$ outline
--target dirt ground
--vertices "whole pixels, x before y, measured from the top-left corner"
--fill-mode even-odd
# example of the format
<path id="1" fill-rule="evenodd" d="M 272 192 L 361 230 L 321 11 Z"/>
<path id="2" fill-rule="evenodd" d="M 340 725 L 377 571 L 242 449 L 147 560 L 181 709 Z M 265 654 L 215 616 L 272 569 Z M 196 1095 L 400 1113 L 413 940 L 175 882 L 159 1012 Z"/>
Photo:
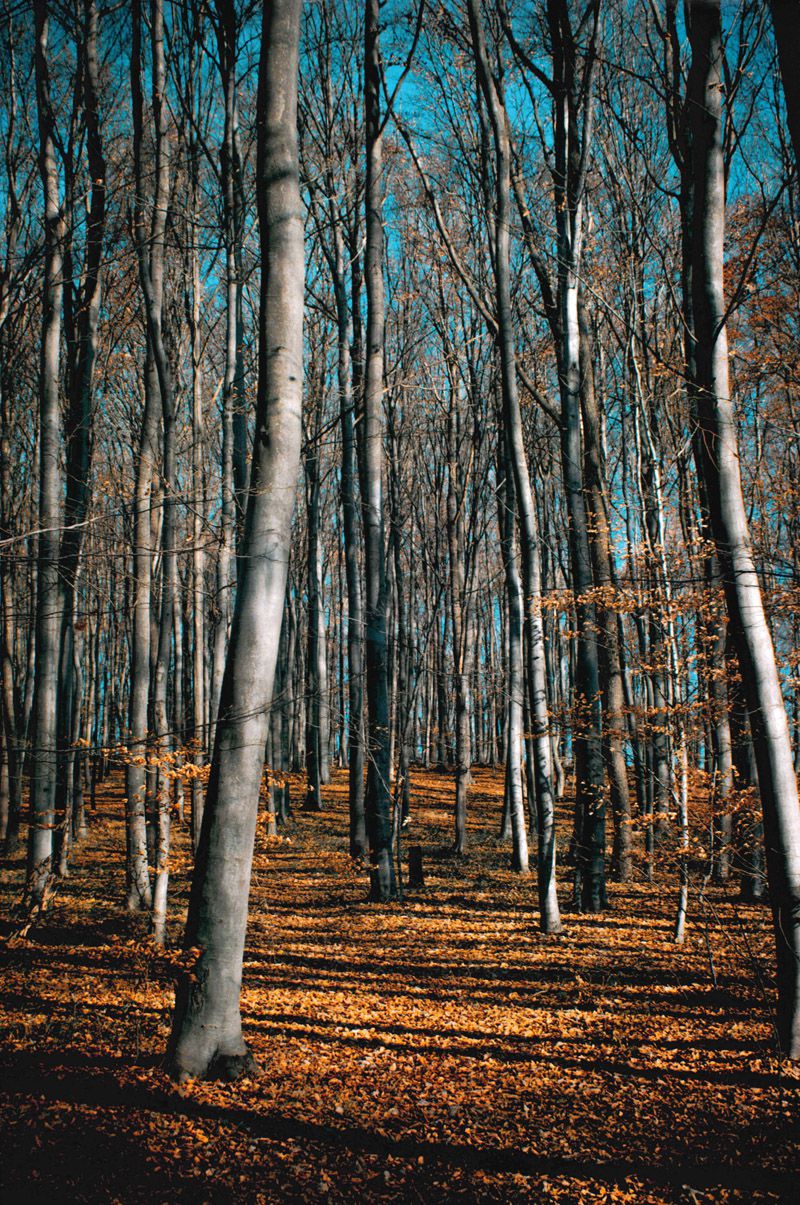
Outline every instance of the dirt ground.
<path id="1" fill-rule="evenodd" d="M 246 1036 L 264 1072 L 257 1080 L 173 1087 L 161 1069 L 172 1009 L 175 948 L 180 944 L 189 870 L 186 829 L 178 829 L 171 892 L 170 952 L 154 951 L 142 920 L 123 913 L 124 837 L 121 778 L 102 787 L 90 830 L 47 918 L 20 938 L 11 910 L 20 895 L 24 858 L 3 861 L 0 886 L 4 937 L 0 946 L 0 1200 L 10 1202 L 537 1201 L 703 1202 L 799 1200 L 800 1073 L 776 1056 L 769 910 L 736 902 L 736 886 L 692 890 L 687 944 L 679 950 L 671 941 L 677 877 L 667 858 L 655 884 L 611 885 L 612 910 L 600 916 L 566 915 L 564 936 L 547 938 L 537 931 L 535 878 L 511 874 L 508 849 L 497 841 L 502 774 L 477 770 L 471 798 L 471 851 L 464 861 L 450 858 L 452 778 L 418 771 L 413 778 L 413 820 L 404 840 L 422 846 L 427 884 L 389 907 L 366 903 L 367 877 L 346 854 L 346 774 L 337 772 L 321 815 L 297 812 L 291 830 L 274 840 L 259 829 L 242 1002 Z M 562 900 L 568 899 L 568 867 L 559 866 Z M 563 846 L 569 833 L 566 808 L 561 816 Z"/>

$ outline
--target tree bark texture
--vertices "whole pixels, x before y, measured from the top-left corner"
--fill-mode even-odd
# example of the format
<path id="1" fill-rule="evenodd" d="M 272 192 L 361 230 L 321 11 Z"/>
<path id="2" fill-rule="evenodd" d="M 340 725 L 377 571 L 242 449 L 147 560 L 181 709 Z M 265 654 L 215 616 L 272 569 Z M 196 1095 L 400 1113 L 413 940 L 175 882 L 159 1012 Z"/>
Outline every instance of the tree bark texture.
<path id="1" fill-rule="evenodd" d="M 692 58 L 687 89 L 694 191 L 692 231 L 692 293 L 697 374 L 695 385 L 698 459 L 697 470 L 706 487 L 710 518 L 726 597 L 732 641 L 737 654 L 750 721 L 763 812 L 766 861 L 777 953 L 778 985 L 778 1033 L 782 1049 L 790 1057 L 800 1059 L 800 808 L 787 717 L 751 545 L 742 488 L 735 416 L 730 396 L 723 274 L 725 219 L 725 176 L 723 152 L 723 45 L 719 0 L 708 0 L 691 6 L 690 35 Z"/>
<path id="2" fill-rule="evenodd" d="M 256 436 L 243 544 L 243 574 L 238 588 L 220 703 L 207 797 L 191 891 L 185 944 L 202 950 L 193 974 L 180 983 L 168 1059 L 171 1073 L 178 1078 L 239 1075 L 253 1065 L 242 1035 L 239 1001 L 255 829 L 287 580 L 292 517 L 302 437 L 304 252 L 297 137 L 297 93 L 301 0 L 266 0 L 263 11 L 258 101 L 258 156 L 259 216 L 262 267 Z"/>

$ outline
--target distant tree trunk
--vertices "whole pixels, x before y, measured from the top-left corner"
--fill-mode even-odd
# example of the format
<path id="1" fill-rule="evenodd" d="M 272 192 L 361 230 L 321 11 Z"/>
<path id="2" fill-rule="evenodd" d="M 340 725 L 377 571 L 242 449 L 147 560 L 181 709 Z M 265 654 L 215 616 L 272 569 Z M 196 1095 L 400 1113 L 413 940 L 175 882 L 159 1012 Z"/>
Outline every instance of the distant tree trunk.
<path id="1" fill-rule="evenodd" d="M 175 417 L 171 381 L 166 389 L 161 388 L 164 401 L 163 474 L 165 493 L 163 505 L 161 606 L 156 664 L 153 686 L 153 705 L 155 748 L 159 760 L 154 868 L 155 873 L 151 925 L 154 941 L 158 946 L 165 943 L 166 927 L 172 786 L 168 771 L 174 739 L 168 713 L 168 679 L 172 648 L 177 595 L 175 539 Z M 164 356 L 163 343 L 159 355 Z"/>
<path id="2" fill-rule="evenodd" d="M 597 3 L 587 13 L 595 26 L 582 80 L 578 72 L 578 54 L 566 0 L 548 0 L 548 24 L 553 42 L 554 90 L 555 197 L 558 252 L 558 369 L 561 406 L 561 459 L 569 527 L 570 559 L 578 635 L 574 685 L 574 730 L 577 850 L 574 899 L 575 905 L 593 913 L 606 908 L 604 768 L 596 607 L 592 595 L 594 585 L 589 540 L 589 528 L 582 467 L 580 326 L 579 301 L 585 200 L 584 191 L 592 132 L 592 75 L 596 59 Z"/>
<path id="3" fill-rule="evenodd" d="M 57 766 L 57 705 L 61 593 L 58 572 L 59 535 L 61 520 L 61 429 L 59 393 L 64 221 L 59 195 L 59 180 L 55 154 L 55 117 L 51 103 L 48 55 L 49 14 L 47 0 L 35 0 L 35 67 L 39 138 L 39 166 L 43 189 L 45 216 L 45 236 L 40 377 L 38 560 L 36 611 L 36 650 L 33 713 L 33 755 L 31 768 L 30 809 L 26 894 L 32 905 L 44 907 L 51 878 Z"/>
<path id="4" fill-rule="evenodd" d="M 473 656 L 471 645 L 465 573 L 464 491 L 458 458 L 459 449 L 458 380 L 451 353 L 449 357 L 448 370 L 449 383 L 447 520 L 450 581 L 451 622 L 453 637 L 455 700 L 455 749 L 456 795 L 454 813 L 454 854 L 462 856 L 467 850 L 467 800 L 471 766 L 470 716 L 471 702 L 469 681 Z"/>
<path id="5" fill-rule="evenodd" d="M 359 859 L 365 858 L 367 847 L 364 808 L 364 744 L 362 596 L 359 561 L 359 524 L 357 492 L 357 468 L 353 382 L 350 343 L 352 323 L 345 282 L 345 255 L 340 223 L 333 221 L 335 245 L 333 275 L 337 320 L 337 365 L 342 443 L 341 488 L 348 609 L 347 632 L 348 702 L 349 837 L 351 857 Z"/>
<path id="6" fill-rule="evenodd" d="M 15 577 L 9 558 L 0 557 L 0 691 L 3 697 L 1 708 L 5 747 L 5 768 L 8 796 L 8 808 L 4 830 L 0 835 L 4 852 L 11 853 L 17 849 L 22 808 L 23 752 L 20 729 L 21 718 L 18 693 L 15 681 L 13 649 L 14 644 Z M 4 343 L 0 337 L 0 498 L 2 502 L 3 537 L 8 534 L 7 511 L 11 501 L 10 448 L 8 414 L 7 383 L 2 366 Z"/>
<path id="7" fill-rule="evenodd" d="M 324 696 L 325 682 L 321 669 L 324 659 L 325 630 L 321 620 L 322 558 L 320 535 L 320 479 L 319 456 L 320 436 L 314 430 L 309 436 L 304 458 L 305 466 L 307 514 L 307 589 L 308 607 L 307 650 L 306 758 L 307 790 L 304 806 L 306 810 L 322 811 L 321 787 L 323 780 L 323 710 L 326 704 Z M 311 391 L 322 386 L 317 374 L 311 381 Z"/>
<path id="8" fill-rule="evenodd" d="M 533 723 L 538 825 L 538 885 L 541 929 L 546 932 L 560 932 L 561 922 L 556 891 L 554 799 L 541 596 L 541 565 L 540 538 L 524 442 L 518 392 L 510 272 L 510 220 L 511 152 L 505 106 L 490 71 L 478 0 L 469 0 L 469 17 L 479 82 L 490 114 L 495 144 L 497 179 L 494 268 L 497 299 L 497 339 L 501 376 L 503 431 L 513 475 L 522 538 L 521 543 L 526 629 L 526 668 L 530 715 Z"/>
<path id="9" fill-rule="evenodd" d="M 515 533 L 517 511 L 513 476 L 508 449 L 506 444 L 500 476 L 504 489 L 498 489 L 498 502 L 500 506 L 500 535 L 506 582 L 508 621 L 508 663 L 506 679 L 507 707 L 507 741 L 504 813 L 507 818 L 503 827 L 510 828 L 512 843 L 512 868 L 521 874 L 529 871 L 529 859 L 521 761 L 523 737 L 524 686 L 523 630 L 524 616 L 523 593 L 519 569 Z"/>
<path id="10" fill-rule="evenodd" d="M 393 417 L 389 440 L 391 461 L 389 469 L 389 486 L 391 510 L 391 552 L 393 561 L 397 623 L 396 660 L 397 675 L 395 721 L 394 728 L 396 745 L 398 749 L 395 797 L 399 799 L 400 817 L 401 824 L 407 823 L 410 815 L 410 762 L 409 733 L 411 725 L 409 710 L 412 692 L 410 686 L 411 643 L 402 559 L 402 534 L 406 529 L 406 517 L 403 509 L 400 478 L 401 453 L 398 446 L 398 436 Z"/>
<path id="11" fill-rule="evenodd" d="M 383 135 L 380 111 L 381 70 L 379 40 L 379 0 L 366 0 L 365 49 L 366 177 L 365 197 L 366 215 L 365 279 L 367 296 L 366 362 L 362 430 L 362 500 L 365 564 L 365 646 L 368 708 L 368 763 L 365 812 L 372 868 L 372 896 L 381 902 L 394 898 L 396 891 L 392 846 L 390 766 L 390 720 L 387 633 L 387 579 L 384 548 L 383 456 L 383 408 L 385 308 L 383 272 L 382 184 L 382 157 Z"/>
<path id="12" fill-rule="evenodd" d="M 213 747 L 218 708 L 233 606 L 233 597 L 238 573 L 247 485 L 247 414 L 244 385 L 243 324 L 242 300 L 243 274 L 244 200 L 238 122 L 237 85 L 237 43 L 238 19 L 235 0 L 215 0 L 215 30 L 224 103 L 224 125 L 220 153 L 220 171 L 223 207 L 225 258 L 225 360 L 222 395 L 221 485 L 221 518 L 217 558 L 213 634 L 208 712 L 208 750 Z M 197 797 L 198 808 L 193 822 L 195 844 L 199 838 L 202 798 Z"/>
<path id="13" fill-rule="evenodd" d="M 302 424 L 304 251 L 297 143 L 297 91 L 301 0 L 265 0 L 263 15 L 257 115 L 259 216 L 262 266 L 256 435 L 243 547 L 243 573 L 238 589 L 222 691 L 208 791 L 189 904 L 185 945 L 202 949 L 198 964 L 179 986 L 168 1058 L 171 1074 L 179 1079 L 201 1076 L 235 1077 L 253 1066 L 243 1038 L 239 1002 L 254 839 L 288 569 L 292 514 L 300 459 Z"/>
<path id="14" fill-rule="evenodd" d="M 59 575 L 63 594 L 60 642 L 59 693 L 60 792 L 64 809 L 64 826 L 61 834 L 59 872 L 65 874 L 76 814 L 73 784 L 82 757 L 75 744 L 80 725 L 81 694 L 76 673 L 81 639 L 76 632 L 77 583 L 90 497 L 89 487 L 93 421 L 92 400 L 100 312 L 102 259 L 105 224 L 105 166 L 97 106 L 99 82 L 97 8 L 94 0 L 84 0 L 82 40 L 83 44 L 82 100 L 91 188 L 86 234 L 85 261 L 79 290 L 70 279 L 69 288 L 76 288 L 77 314 L 71 304 L 68 331 L 68 388 L 69 404 L 66 428 L 66 477 L 65 524 L 60 553 Z M 67 280 L 77 275 L 73 264 L 65 264 Z"/>
<path id="15" fill-rule="evenodd" d="M 583 297 L 579 298 L 579 318 L 581 333 L 581 397 L 585 476 L 589 514 L 590 548 L 594 581 L 602 594 L 598 608 L 599 662 L 605 720 L 603 742 L 609 782 L 609 793 L 615 829 L 612 868 L 619 882 L 628 881 L 631 875 L 631 812 L 623 740 L 625 711 L 622 660 L 617 618 L 612 599 L 616 592 L 611 543 L 612 539 L 601 428 L 601 414 L 595 390 L 593 337 Z"/>
<path id="16" fill-rule="evenodd" d="M 194 239 L 191 260 L 192 276 L 190 322 L 192 374 L 192 456 L 191 460 L 192 498 L 191 618 L 192 744 L 192 760 L 199 769 L 206 764 L 208 722 L 206 688 L 206 586 L 205 577 L 204 520 L 206 512 L 203 466 L 203 381 L 201 369 L 200 305 L 201 297 L 199 255 Z M 196 848 L 202 821 L 204 790 L 202 780 L 196 772 L 191 778 L 191 823 L 193 844 Z"/>
<path id="17" fill-rule="evenodd" d="M 158 944 L 163 944 L 165 932 L 171 804 L 171 787 L 166 773 L 171 744 L 168 710 L 168 676 L 171 655 L 176 599 L 175 526 L 175 406 L 172 373 L 164 342 L 163 321 L 164 238 L 170 187 L 169 148 L 167 134 L 168 115 L 165 100 L 166 66 L 165 62 L 163 0 L 152 0 L 152 106 L 154 135 L 156 194 L 154 221 L 155 235 L 147 245 L 142 222 L 136 222 L 134 229 L 150 353 L 155 369 L 157 394 L 161 402 L 163 425 L 161 556 L 162 564 L 161 606 L 158 625 L 151 637 L 150 656 L 155 651 L 152 676 L 153 720 L 157 766 L 154 837 L 155 885 L 152 922 L 154 938 Z M 142 115 L 140 107 L 135 122 L 137 149 L 137 186 L 141 184 L 141 157 Z M 132 64 L 140 104 L 141 100 L 141 56 L 137 53 Z M 139 0 L 134 4 L 134 20 L 138 31 L 140 23 Z"/>
<path id="18" fill-rule="evenodd" d="M 689 28 L 692 56 L 687 92 L 694 188 L 692 223 L 692 293 L 697 373 L 695 385 L 696 421 L 703 436 L 695 445 L 699 452 L 697 470 L 706 487 L 710 515 L 727 603 L 732 641 L 737 653 L 750 720 L 763 811 L 767 868 L 777 951 L 778 989 L 778 1031 L 782 1049 L 791 1058 L 800 1059 L 800 808 L 787 719 L 770 631 L 764 611 L 759 581 L 751 549 L 741 481 L 735 417 L 730 398 L 723 279 L 725 215 L 725 175 L 723 153 L 723 48 L 719 0 L 691 7 Z"/>
<path id="19" fill-rule="evenodd" d="M 237 94 L 237 52 L 238 18 L 235 0 L 215 0 L 217 45 L 224 102 L 224 127 L 220 158 L 224 220 L 226 279 L 226 350 L 223 404 L 228 441 L 223 457 L 229 461 L 223 484 L 223 516 L 229 527 L 235 529 L 235 543 L 238 557 L 243 530 L 247 488 L 247 418 L 244 371 L 244 328 L 242 298 L 244 277 L 243 252 L 245 205 Z M 228 622 L 231 608 L 231 582 L 228 577 L 225 584 Z"/>
<path id="20" fill-rule="evenodd" d="M 763 840 L 763 824 L 760 814 L 753 810 L 758 784 L 758 774 L 750 731 L 749 717 L 736 658 L 729 647 L 727 656 L 731 677 L 729 689 L 731 748 L 734 771 L 734 786 L 736 791 L 747 797 L 745 807 L 737 807 L 734 836 L 735 864 L 740 876 L 740 897 L 746 903 L 764 902 L 766 896 L 766 873 Z"/>
<path id="21" fill-rule="evenodd" d="M 130 910 L 150 908 L 151 900 L 146 831 L 146 804 L 147 776 L 143 762 L 147 755 L 150 683 L 158 653 L 158 632 L 152 609 L 152 550 L 158 538 L 153 497 L 160 409 L 174 411 L 173 399 L 163 393 L 172 386 L 161 334 L 165 236 L 169 198 L 169 165 L 166 134 L 167 110 L 161 99 L 165 79 L 162 0 L 154 0 L 152 36 L 153 71 L 152 75 L 155 160 L 153 210 L 148 230 L 143 211 L 146 173 L 143 161 L 144 123 L 144 98 L 142 88 L 142 25 L 141 0 L 134 0 L 131 75 L 136 192 L 133 224 L 147 327 L 144 409 L 136 471 L 134 519 L 134 590 L 130 688 L 129 759 L 126 777 L 127 813 L 127 903 Z"/>

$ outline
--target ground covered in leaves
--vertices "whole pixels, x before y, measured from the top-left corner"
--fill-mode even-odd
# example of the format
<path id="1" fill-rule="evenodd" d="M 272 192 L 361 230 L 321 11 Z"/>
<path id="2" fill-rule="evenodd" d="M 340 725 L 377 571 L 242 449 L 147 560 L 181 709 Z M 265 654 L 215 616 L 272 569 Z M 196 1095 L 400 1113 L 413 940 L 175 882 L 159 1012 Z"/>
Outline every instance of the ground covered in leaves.
<path id="1" fill-rule="evenodd" d="M 346 854 L 346 775 L 337 775 L 321 815 L 298 814 L 289 832 L 274 840 L 259 831 L 242 1004 L 248 1040 L 264 1071 L 260 1078 L 228 1085 L 197 1083 L 176 1089 L 160 1069 L 170 1023 L 174 950 L 180 941 L 189 870 L 186 834 L 179 830 L 171 894 L 170 953 L 154 951 L 140 922 L 122 913 L 124 838 L 121 781 L 106 785 L 70 878 L 60 885 L 51 914 L 22 937 L 13 935 L 11 909 L 21 890 L 23 859 L 3 862 L 0 997 L 0 1199 L 9 1202 L 448 1201 L 797 1201 L 800 1075 L 776 1057 L 768 909 L 737 904 L 735 886 L 692 893 L 687 945 L 671 944 L 675 875 L 665 865 L 657 882 L 612 887 L 612 911 L 599 917 L 567 915 L 563 937 L 543 937 L 536 928 L 534 879 L 510 874 L 508 850 L 496 840 L 503 776 L 477 771 L 471 801 L 471 853 L 465 861 L 449 858 L 451 777 L 415 773 L 413 823 L 405 840 L 423 846 L 426 884 L 397 905 L 366 904 L 366 877 Z"/>

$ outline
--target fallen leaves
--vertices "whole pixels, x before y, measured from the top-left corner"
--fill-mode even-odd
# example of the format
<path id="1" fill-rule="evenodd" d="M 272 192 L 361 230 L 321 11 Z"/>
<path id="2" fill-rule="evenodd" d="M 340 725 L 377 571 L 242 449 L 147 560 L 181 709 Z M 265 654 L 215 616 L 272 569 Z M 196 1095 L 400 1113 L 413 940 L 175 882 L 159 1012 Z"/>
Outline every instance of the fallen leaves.
<path id="1" fill-rule="evenodd" d="M 303 813 L 282 842 L 259 833 L 242 999 L 246 1036 L 265 1075 L 233 1084 L 171 1084 L 159 1069 L 169 1030 L 174 977 L 192 968 L 196 953 L 178 950 L 190 868 L 187 835 L 179 829 L 171 908 L 172 949 L 157 952 L 138 923 L 121 913 L 124 836 L 119 783 L 107 784 L 100 815 L 52 914 L 1 956 L 0 1019 L 5 1034 L 0 1118 L 6 1155 L 0 1172 L 5 1198 L 142 1201 L 613 1201 L 617 1202 L 779 1200 L 789 1191 L 798 1165 L 792 1125 L 800 1099 L 800 1075 L 773 1055 L 770 980 L 768 909 L 735 905 L 731 889 L 710 888 L 715 910 L 710 921 L 693 912 L 683 950 L 668 942 L 674 887 L 672 879 L 612 887 L 614 912 L 604 917 L 569 917 L 563 938 L 545 938 L 536 931 L 535 879 L 522 881 L 507 870 L 508 852 L 494 840 L 502 779 L 477 769 L 471 799 L 469 860 L 456 862 L 440 854 L 449 841 L 452 783 L 446 776 L 414 774 L 413 840 L 425 850 L 426 887 L 391 909 L 364 904 L 366 877 L 346 853 L 346 775 L 335 777 L 322 815 Z M 20 865 L 2 871 L 4 900 L 16 898 Z M 719 988 L 710 981 L 704 925 L 708 924 Z"/>

